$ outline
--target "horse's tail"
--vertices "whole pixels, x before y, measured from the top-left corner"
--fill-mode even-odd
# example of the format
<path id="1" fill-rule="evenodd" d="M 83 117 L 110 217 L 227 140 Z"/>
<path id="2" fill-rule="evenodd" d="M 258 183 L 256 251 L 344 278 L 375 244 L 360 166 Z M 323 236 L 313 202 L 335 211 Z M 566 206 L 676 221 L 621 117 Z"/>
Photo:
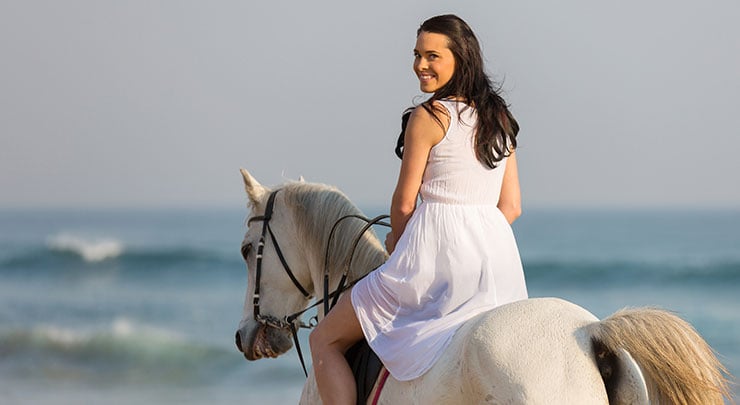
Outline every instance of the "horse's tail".
<path id="1" fill-rule="evenodd" d="M 729 373 L 716 357 L 711 347 L 707 344 L 690 324 L 670 312 L 651 308 L 623 309 L 607 318 L 589 326 L 589 332 L 595 347 L 603 348 L 613 358 L 624 348 L 637 362 L 646 380 L 651 402 L 663 404 L 723 404 L 723 397 L 734 404 L 729 389 Z"/>

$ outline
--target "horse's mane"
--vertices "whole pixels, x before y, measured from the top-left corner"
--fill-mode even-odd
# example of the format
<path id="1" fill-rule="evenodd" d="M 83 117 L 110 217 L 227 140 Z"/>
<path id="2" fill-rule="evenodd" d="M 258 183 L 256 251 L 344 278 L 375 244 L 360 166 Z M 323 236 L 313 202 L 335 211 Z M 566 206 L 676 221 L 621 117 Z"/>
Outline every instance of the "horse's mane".
<path id="1" fill-rule="evenodd" d="M 323 264 L 330 232 L 336 221 L 343 216 L 352 214 L 362 215 L 361 211 L 350 201 L 348 197 L 335 187 L 323 184 L 298 182 L 291 182 L 283 185 L 284 200 L 293 213 L 299 235 L 303 235 L 303 250 L 309 254 L 315 254 Z M 358 219 L 345 219 L 336 229 L 329 248 L 329 269 L 337 275 L 337 270 L 342 270 L 350 253 L 353 244 L 365 222 Z M 354 254 L 350 271 L 351 279 L 355 279 L 367 273 L 381 264 L 388 257 L 371 228 L 365 233 Z"/>

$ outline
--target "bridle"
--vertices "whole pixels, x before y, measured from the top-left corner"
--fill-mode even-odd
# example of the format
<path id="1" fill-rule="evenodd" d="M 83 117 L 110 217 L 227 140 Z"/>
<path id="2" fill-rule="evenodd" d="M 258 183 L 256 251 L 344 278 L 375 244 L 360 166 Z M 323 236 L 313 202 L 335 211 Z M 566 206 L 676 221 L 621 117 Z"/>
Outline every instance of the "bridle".
<path id="1" fill-rule="evenodd" d="M 324 280 L 324 291 L 323 298 L 306 308 L 300 311 L 280 319 L 271 315 L 264 315 L 260 313 L 260 282 L 262 270 L 262 261 L 266 237 L 268 233 L 283 268 L 295 286 L 307 300 L 314 297 L 299 282 L 288 264 L 281 250 L 270 224 L 272 218 L 276 195 L 281 189 L 277 189 L 269 194 L 264 215 L 250 217 L 247 222 L 248 226 L 254 221 L 262 221 L 263 225 L 256 253 L 255 286 L 253 297 L 253 314 L 255 321 L 261 325 L 290 330 L 305 375 L 308 375 L 297 334 L 298 328 L 313 328 L 318 322 L 318 316 L 312 317 L 308 324 L 295 321 L 305 312 L 323 303 L 325 315 L 337 303 L 339 295 L 359 281 L 362 277 L 347 283 L 352 259 L 363 234 L 371 227 L 376 224 L 390 227 L 388 223 L 381 221 L 390 217 L 386 215 L 381 215 L 371 219 L 352 214 L 343 216 L 336 221 L 332 228 L 328 238 L 325 257 Z M 345 269 L 337 287 L 333 292 L 329 293 L 329 272 L 328 265 L 330 244 L 337 226 L 347 218 L 355 218 L 363 220 L 366 224 L 356 238 L 347 261 L 345 263 Z M 250 246 L 245 244 L 242 248 L 242 255 L 246 258 L 246 250 Z M 330 305 L 329 298 L 333 298 Z"/>
<path id="2" fill-rule="evenodd" d="M 261 236 L 258 243 L 256 258 L 255 281 L 255 289 L 253 297 L 253 309 L 254 318 L 259 324 L 271 326 L 280 329 L 285 329 L 293 324 L 285 321 L 281 320 L 273 316 L 260 314 L 260 282 L 262 270 L 262 260 L 266 234 L 269 233 L 277 255 L 285 271 L 293 283 L 306 299 L 310 299 L 312 296 L 300 283 L 295 276 L 289 266 L 282 252 L 270 225 L 271 220 L 274 207 L 275 198 L 280 189 L 274 191 L 269 195 L 264 215 L 252 217 L 248 220 L 248 225 L 253 221 L 263 221 Z"/>

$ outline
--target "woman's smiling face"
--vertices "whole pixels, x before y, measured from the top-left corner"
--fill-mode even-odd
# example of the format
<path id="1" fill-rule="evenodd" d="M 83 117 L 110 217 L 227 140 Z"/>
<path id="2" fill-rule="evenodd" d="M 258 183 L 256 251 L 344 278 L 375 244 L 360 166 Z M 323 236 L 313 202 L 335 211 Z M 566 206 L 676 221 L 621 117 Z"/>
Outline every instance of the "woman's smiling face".
<path id="1" fill-rule="evenodd" d="M 422 31 L 417 38 L 414 54 L 415 58 L 413 68 L 420 82 L 420 88 L 422 92 L 429 93 L 434 93 L 448 83 L 454 74 L 455 62 L 454 56 L 448 47 L 449 40 L 447 36 L 442 34 L 426 32 Z"/>

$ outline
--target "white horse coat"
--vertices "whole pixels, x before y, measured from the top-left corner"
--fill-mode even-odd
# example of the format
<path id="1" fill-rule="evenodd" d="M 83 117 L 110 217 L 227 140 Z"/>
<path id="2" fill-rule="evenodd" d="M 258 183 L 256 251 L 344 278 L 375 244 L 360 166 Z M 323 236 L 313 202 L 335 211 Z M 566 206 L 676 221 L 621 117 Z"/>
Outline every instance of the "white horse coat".
<path id="1" fill-rule="evenodd" d="M 555 404 L 607 404 L 608 400 L 606 389 L 595 360 L 592 345 L 586 327 L 599 320 L 580 307 L 563 300 L 552 298 L 541 298 L 521 301 L 499 307 L 472 320 L 459 329 L 448 349 L 432 369 L 421 377 L 410 382 L 400 382 L 389 377 L 380 396 L 379 404 Z M 620 403 L 647 403 L 647 391 L 638 368 L 630 358 L 624 370 L 625 383 L 619 395 L 632 397 L 633 401 L 624 401 Z M 314 382 L 310 380 L 304 387 L 301 404 L 315 404 L 319 402 Z"/>
<path id="2" fill-rule="evenodd" d="M 401 382 L 389 377 L 379 396 L 379 404 L 722 404 L 724 397 L 729 398 L 725 369 L 717 360 L 711 349 L 689 324 L 666 311 L 651 309 L 623 310 L 602 321 L 581 307 L 558 298 L 541 298 L 519 301 L 496 308 L 469 321 L 459 329 L 445 353 L 428 372 L 413 381 Z M 324 253 L 327 246 L 332 256 L 329 262 L 330 285 L 337 285 L 349 247 L 362 224 L 345 227 L 329 245 L 328 234 L 335 221 L 343 215 L 359 212 L 340 191 L 328 186 L 298 182 L 284 185 L 275 202 L 275 210 L 270 225 L 297 281 L 313 295 L 320 294 L 324 272 Z M 279 356 L 292 346 L 289 331 L 254 320 L 255 256 L 253 247 L 258 245 L 262 223 L 249 225 L 242 246 L 250 273 L 243 318 L 236 335 L 237 345 L 248 360 Z M 267 240 L 265 244 L 260 285 L 260 313 L 281 319 L 306 307 L 310 302 L 295 288 Z M 358 247 L 349 276 L 356 278 L 382 263 L 387 256 L 375 236 L 368 232 Z M 269 191 L 242 169 L 253 216 L 262 215 Z M 321 404 L 312 372 L 303 388 L 300 404 Z"/>

